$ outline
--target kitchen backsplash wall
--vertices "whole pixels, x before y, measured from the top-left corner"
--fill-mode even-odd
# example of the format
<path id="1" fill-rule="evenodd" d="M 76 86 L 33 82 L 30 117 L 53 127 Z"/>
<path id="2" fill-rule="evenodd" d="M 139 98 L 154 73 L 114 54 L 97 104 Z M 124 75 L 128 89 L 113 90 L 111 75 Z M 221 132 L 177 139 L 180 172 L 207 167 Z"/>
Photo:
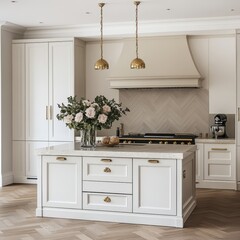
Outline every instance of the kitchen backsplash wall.
<path id="1" fill-rule="evenodd" d="M 209 101 L 208 90 L 204 89 L 189 89 L 126 89 L 120 90 L 119 97 L 121 102 L 132 111 L 119 120 L 124 124 L 124 130 L 126 134 L 130 132 L 144 133 L 147 132 L 192 133 L 198 134 L 201 133 L 205 134 L 209 132 Z"/>

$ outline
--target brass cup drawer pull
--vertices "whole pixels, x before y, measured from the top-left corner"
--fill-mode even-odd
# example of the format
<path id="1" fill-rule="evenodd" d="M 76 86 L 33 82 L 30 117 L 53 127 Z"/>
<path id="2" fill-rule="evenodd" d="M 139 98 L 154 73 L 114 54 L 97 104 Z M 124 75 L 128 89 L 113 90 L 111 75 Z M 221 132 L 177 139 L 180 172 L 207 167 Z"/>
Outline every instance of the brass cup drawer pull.
<path id="1" fill-rule="evenodd" d="M 107 167 L 104 169 L 104 172 L 109 173 L 111 172 L 111 169 Z"/>
<path id="2" fill-rule="evenodd" d="M 107 196 L 104 200 L 104 202 L 109 203 L 111 202 L 111 198 L 110 198 Z"/>
<path id="3" fill-rule="evenodd" d="M 149 163 L 159 163 L 159 160 L 148 160 Z"/>
<path id="4" fill-rule="evenodd" d="M 223 151 L 227 151 L 229 149 L 225 148 L 211 148 L 211 150 L 215 151 L 213 150 L 217 151 L 218 150 Z"/>
<path id="5" fill-rule="evenodd" d="M 68 159 L 65 157 L 57 157 L 56 160 L 61 161 L 66 161 Z"/>
<path id="6" fill-rule="evenodd" d="M 101 159 L 102 162 L 112 162 L 112 159 Z"/>

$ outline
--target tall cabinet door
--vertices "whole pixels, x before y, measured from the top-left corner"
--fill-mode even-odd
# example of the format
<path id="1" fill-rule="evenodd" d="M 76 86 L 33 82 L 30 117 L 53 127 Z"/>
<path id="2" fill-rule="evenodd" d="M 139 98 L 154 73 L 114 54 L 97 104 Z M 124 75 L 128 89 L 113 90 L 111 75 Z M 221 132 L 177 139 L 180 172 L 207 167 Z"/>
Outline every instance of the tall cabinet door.
<path id="1" fill-rule="evenodd" d="M 27 43 L 26 46 L 26 126 L 26 140 L 33 140 L 48 141 L 48 118 L 47 113 L 48 109 L 48 43 Z"/>
<path id="2" fill-rule="evenodd" d="M 73 42 L 55 42 L 53 43 L 49 43 L 49 91 L 50 101 L 49 101 L 51 113 L 49 129 L 49 141 L 73 141 L 74 137 L 74 131 L 68 129 L 62 121 L 57 120 L 56 116 L 59 111 L 57 104 L 62 102 L 66 103 L 68 96 L 74 96 L 74 47 Z"/>
<path id="3" fill-rule="evenodd" d="M 15 140 L 25 140 L 26 136 L 25 132 L 26 130 L 26 120 L 25 115 L 26 109 L 25 104 L 26 106 L 26 101 L 25 97 L 26 93 L 25 87 L 26 89 L 25 78 L 25 44 L 13 44 L 12 49 L 12 67 L 13 71 L 12 72 L 12 139 Z"/>
<path id="4" fill-rule="evenodd" d="M 176 215 L 176 160 L 148 159 L 134 159 L 133 162 L 133 212 L 138 213 L 161 214 Z"/>

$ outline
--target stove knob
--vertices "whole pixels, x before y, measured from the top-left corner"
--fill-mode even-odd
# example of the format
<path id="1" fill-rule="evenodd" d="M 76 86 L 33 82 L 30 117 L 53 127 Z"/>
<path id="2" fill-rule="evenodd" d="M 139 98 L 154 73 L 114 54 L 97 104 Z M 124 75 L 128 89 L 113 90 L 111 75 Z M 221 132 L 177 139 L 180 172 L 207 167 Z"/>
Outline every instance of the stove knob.
<path id="1" fill-rule="evenodd" d="M 190 142 L 188 142 L 188 145 L 192 145 L 192 143 Z"/>
<path id="2" fill-rule="evenodd" d="M 128 144 L 131 144 L 133 142 L 129 141 L 128 140 Z"/>
<path id="3" fill-rule="evenodd" d="M 152 141 L 149 141 L 148 144 L 152 144 Z"/>
<path id="4" fill-rule="evenodd" d="M 181 141 L 181 145 L 184 145 L 186 143 L 182 142 Z"/>
<path id="5" fill-rule="evenodd" d="M 160 141 L 159 144 L 163 144 L 163 141 Z"/>
<path id="6" fill-rule="evenodd" d="M 175 141 L 172 143 L 176 145 L 178 143 Z"/>
<path id="7" fill-rule="evenodd" d="M 122 142 L 125 144 L 128 142 L 126 140 Z"/>
<path id="8" fill-rule="evenodd" d="M 168 141 L 165 141 L 164 144 L 168 144 Z"/>

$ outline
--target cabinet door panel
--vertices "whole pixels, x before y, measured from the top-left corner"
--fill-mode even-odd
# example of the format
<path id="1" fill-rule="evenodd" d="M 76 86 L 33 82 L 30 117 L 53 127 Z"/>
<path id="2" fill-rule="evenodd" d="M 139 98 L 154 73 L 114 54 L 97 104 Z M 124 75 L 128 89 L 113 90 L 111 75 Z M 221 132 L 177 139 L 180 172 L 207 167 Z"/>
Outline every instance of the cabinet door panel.
<path id="1" fill-rule="evenodd" d="M 74 96 L 74 69 L 73 62 L 74 58 L 73 51 L 73 42 L 60 42 L 56 43 L 50 43 L 49 46 L 49 80 L 50 78 L 49 87 L 50 97 L 51 115 L 49 133 L 49 141 L 73 141 L 74 137 L 74 131 L 68 129 L 62 121 L 57 120 L 56 116 L 59 111 L 57 104 L 62 102 L 66 103 L 69 96 Z"/>
<path id="2" fill-rule="evenodd" d="M 26 45 L 26 126 L 26 136 L 27 140 L 48 141 L 48 122 L 46 114 L 46 108 L 48 105 L 48 43 L 30 43 Z"/>
<path id="3" fill-rule="evenodd" d="M 236 153 L 235 144 L 205 144 L 204 149 L 204 179 L 215 180 L 235 180 L 236 178 Z"/>
<path id="4" fill-rule="evenodd" d="M 76 208 L 82 208 L 81 193 L 82 195 L 81 170 L 81 157 L 66 157 L 64 161 L 57 160 L 58 156 L 44 156 L 43 159 L 43 206 L 53 207 Z"/>
<path id="5" fill-rule="evenodd" d="M 21 182 L 25 180 L 26 176 L 26 141 L 14 141 L 12 142 L 13 146 L 13 165 L 14 183 L 16 183 Z"/>
<path id="6" fill-rule="evenodd" d="M 133 212 L 145 213 L 156 214 L 161 214 L 176 215 L 176 160 L 159 160 L 158 159 L 159 163 L 152 163 L 145 159 L 134 159 L 133 162 Z"/>
<path id="7" fill-rule="evenodd" d="M 26 93 L 25 87 L 26 89 L 25 74 L 25 45 L 23 44 L 13 44 L 12 49 L 12 70 L 13 68 L 12 77 L 12 119 L 13 140 L 25 140 L 26 138 L 26 120 L 25 116 L 26 110 L 25 104 L 26 106 L 26 101 L 25 97 Z"/>

